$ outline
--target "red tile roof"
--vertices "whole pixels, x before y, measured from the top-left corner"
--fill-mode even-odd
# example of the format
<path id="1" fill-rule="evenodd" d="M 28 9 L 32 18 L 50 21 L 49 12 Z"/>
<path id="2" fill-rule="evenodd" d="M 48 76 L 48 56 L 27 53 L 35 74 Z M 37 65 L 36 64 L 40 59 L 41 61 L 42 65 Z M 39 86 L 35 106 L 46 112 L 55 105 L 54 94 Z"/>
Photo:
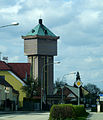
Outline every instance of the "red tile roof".
<path id="1" fill-rule="evenodd" d="M 1 70 L 11 71 L 16 75 L 23 80 L 24 79 L 25 79 L 27 73 L 27 77 L 31 76 L 30 75 L 30 63 L 5 63 L 4 61 L 0 61 L 0 70 L 3 71 Z"/>
<path id="2" fill-rule="evenodd" d="M 3 61 L 0 61 L 0 70 L 11 70 L 11 69 L 8 65 L 8 64 Z"/>
<path id="3" fill-rule="evenodd" d="M 26 75 L 27 72 L 27 76 L 30 76 L 30 63 L 9 63 L 7 64 L 11 67 L 12 71 L 22 79 L 25 79 Z"/>

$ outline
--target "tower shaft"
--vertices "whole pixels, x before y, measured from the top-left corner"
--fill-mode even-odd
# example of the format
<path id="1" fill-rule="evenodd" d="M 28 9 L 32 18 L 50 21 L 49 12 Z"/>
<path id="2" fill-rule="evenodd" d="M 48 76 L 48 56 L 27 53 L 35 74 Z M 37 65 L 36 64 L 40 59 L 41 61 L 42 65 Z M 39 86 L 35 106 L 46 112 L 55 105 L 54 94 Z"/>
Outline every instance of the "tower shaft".
<path id="1" fill-rule="evenodd" d="M 32 64 L 31 73 L 34 79 L 38 78 L 39 81 L 37 81 L 41 83 L 41 78 L 43 81 L 42 82 L 43 86 L 42 84 L 43 88 L 43 91 L 47 92 L 44 94 L 51 95 L 53 91 L 53 75 L 54 77 L 53 72 L 53 67 L 54 65 L 50 63 L 53 63 L 53 56 L 44 56 L 38 55 L 40 56 L 28 56 L 28 62 Z"/>

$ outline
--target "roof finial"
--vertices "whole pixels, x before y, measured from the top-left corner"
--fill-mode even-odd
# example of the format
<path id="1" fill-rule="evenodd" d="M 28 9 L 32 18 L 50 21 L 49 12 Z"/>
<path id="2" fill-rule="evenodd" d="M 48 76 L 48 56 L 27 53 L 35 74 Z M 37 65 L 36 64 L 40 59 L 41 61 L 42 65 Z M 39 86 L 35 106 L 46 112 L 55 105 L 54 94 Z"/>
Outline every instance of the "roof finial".
<path id="1" fill-rule="evenodd" d="M 39 24 L 42 24 L 42 19 L 39 19 Z"/>
<path id="2" fill-rule="evenodd" d="M 40 20 L 41 18 L 41 13 L 40 15 Z"/>

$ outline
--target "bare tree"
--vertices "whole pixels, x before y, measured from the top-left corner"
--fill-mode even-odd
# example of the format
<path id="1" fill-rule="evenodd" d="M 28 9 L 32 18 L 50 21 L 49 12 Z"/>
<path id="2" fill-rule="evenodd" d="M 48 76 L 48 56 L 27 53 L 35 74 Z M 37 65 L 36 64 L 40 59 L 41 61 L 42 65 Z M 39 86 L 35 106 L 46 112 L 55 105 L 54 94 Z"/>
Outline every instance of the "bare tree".
<path id="1" fill-rule="evenodd" d="M 90 93 L 90 94 L 94 95 L 98 95 L 100 92 L 100 88 L 99 88 L 94 84 L 89 83 L 83 87 L 88 90 Z"/>

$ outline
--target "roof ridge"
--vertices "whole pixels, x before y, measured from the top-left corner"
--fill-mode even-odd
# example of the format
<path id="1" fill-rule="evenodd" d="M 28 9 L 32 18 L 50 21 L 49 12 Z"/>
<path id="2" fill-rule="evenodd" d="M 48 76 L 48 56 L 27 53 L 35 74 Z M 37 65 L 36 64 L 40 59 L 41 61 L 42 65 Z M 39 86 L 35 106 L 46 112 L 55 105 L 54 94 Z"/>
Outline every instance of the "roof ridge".
<path id="1" fill-rule="evenodd" d="M 55 36 L 57 36 L 55 34 L 44 25 L 42 24 L 44 28 L 45 28 L 51 33 Z"/>
<path id="2" fill-rule="evenodd" d="M 36 25 L 39 26 L 37 32 L 37 36 L 39 33 L 39 31 L 41 24 Z"/>

